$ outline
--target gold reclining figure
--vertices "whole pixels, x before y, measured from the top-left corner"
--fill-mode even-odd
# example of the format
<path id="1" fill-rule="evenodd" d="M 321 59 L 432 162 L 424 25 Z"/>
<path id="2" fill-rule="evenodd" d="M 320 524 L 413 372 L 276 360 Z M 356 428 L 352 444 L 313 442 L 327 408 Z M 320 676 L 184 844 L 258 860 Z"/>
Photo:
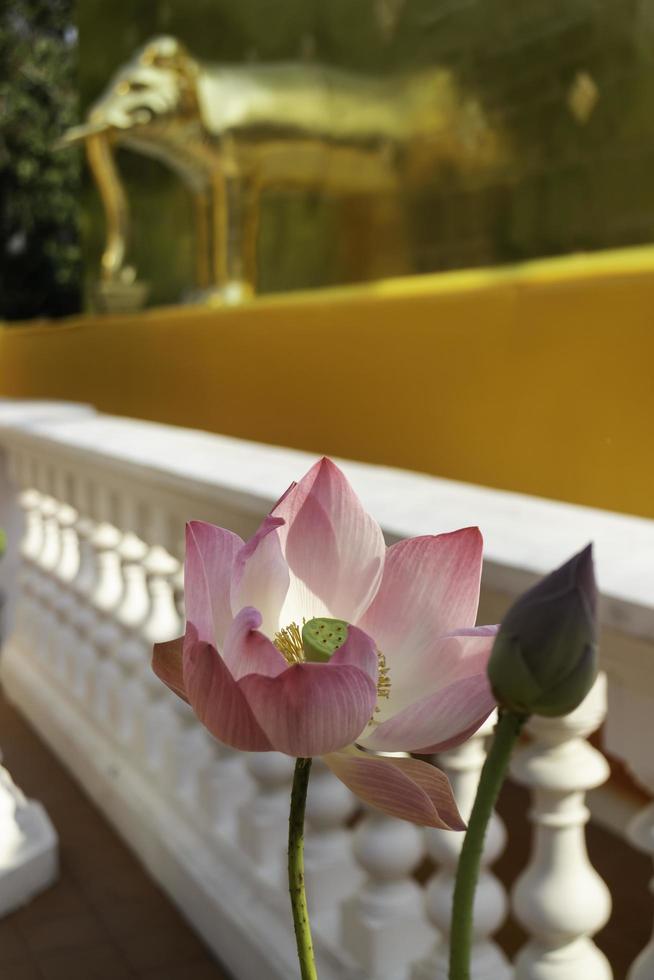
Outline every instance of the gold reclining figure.
<path id="1" fill-rule="evenodd" d="M 373 78 L 306 63 L 211 65 L 195 61 L 180 42 L 170 36 L 152 39 L 117 74 L 89 112 L 86 123 L 67 130 L 62 144 L 85 140 L 90 164 L 102 197 L 107 221 L 107 239 L 102 261 L 103 283 L 128 283 L 135 273 L 127 264 L 129 207 L 113 158 L 114 143 L 160 159 L 180 175 L 193 193 L 197 223 L 197 287 L 205 293 L 236 300 L 257 290 L 257 245 L 261 195 L 269 188 L 296 188 L 335 194 L 385 195 L 432 180 L 440 167 L 473 172 L 487 170 L 500 156 L 499 138 L 490 127 L 477 100 L 462 93 L 449 70 L 439 68 L 390 78 Z"/>

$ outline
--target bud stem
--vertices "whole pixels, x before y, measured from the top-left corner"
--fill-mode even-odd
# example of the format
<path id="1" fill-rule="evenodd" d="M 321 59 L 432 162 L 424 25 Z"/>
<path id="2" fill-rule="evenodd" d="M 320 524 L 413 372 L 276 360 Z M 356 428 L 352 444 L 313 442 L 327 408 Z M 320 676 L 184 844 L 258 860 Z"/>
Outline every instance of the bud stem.
<path id="1" fill-rule="evenodd" d="M 307 791 L 312 762 L 312 758 L 296 758 L 290 805 L 288 851 L 288 869 L 289 887 L 298 957 L 302 980 L 318 980 L 314 957 L 308 909 L 306 899 L 304 876 L 304 821 Z"/>
<path id="2" fill-rule="evenodd" d="M 525 716 L 506 711 L 500 713 L 490 750 L 485 761 L 459 859 L 453 901 L 451 929 L 449 980 L 470 980 L 470 966 L 474 897 L 479 874 L 480 863 L 487 826 L 504 779 L 513 747 L 526 720 Z"/>

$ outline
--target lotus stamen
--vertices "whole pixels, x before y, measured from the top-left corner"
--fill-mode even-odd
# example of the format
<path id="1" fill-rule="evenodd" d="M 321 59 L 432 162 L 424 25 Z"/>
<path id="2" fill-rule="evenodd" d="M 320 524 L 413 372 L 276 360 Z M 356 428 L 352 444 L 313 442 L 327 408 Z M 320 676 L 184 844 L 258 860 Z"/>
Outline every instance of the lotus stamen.
<path id="1" fill-rule="evenodd" d="M 379 699 L 388 699 L 390 695 L 391 687 L 390 670 L 387 665 L 385 655 L 379 650 L 377 650 L 378 670 L 377 693 Z M 381 710 L 378 704 L 375 709 L 376 713 Z"/>
<path id="2" fill-rule="evenodd" d="M 301 663 L 305 662 L 305 654 L 300 627 L 294 621 L 286 627 L 277 632 L 274 636 L 273 641 L 274 644 L 290 665 Z"/>

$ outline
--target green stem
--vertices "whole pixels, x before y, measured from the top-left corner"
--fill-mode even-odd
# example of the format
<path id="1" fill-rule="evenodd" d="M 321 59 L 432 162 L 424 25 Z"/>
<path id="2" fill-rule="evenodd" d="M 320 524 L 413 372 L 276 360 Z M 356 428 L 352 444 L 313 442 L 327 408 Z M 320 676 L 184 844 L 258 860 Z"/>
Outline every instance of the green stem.
<path id="1" fill-rule="evenodd" d="M 484 765 L 458 864 L 452 911 L 449 980 L 470 980 L 470 964 L 474 898 L 487 825 L 502 784 L 514 744 L 527 717 L 508 712 L 502 712 L 496 727 L 492 744 Z"/>
<path id="2" fill-rule="evenodd" d="M 307 791 L 312 762 L 312 758 L 297 758 L 294 773 L 289 820 L 288 863 L 289 886 L 297 948 L 302 980 L 318 980 L 315 964 L 304 882 L 304 821 Z"/>

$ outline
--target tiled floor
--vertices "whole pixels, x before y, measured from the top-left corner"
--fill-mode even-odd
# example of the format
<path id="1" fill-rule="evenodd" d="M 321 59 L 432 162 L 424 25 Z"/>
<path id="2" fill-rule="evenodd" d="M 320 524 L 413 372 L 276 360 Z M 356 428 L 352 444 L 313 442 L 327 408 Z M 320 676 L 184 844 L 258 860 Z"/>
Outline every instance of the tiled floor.
<path id="1" fill-rule="evenodd" d="M 22 909 L 0 921 L 0 980 L 221 980 L 228 980 L 226 974 L 87 798 L 18 713 L 0 695 L 0 744 L 4 763 L 24 793 L 43 802 L 60 836 L 61 875 L 57 884 Z"/>

